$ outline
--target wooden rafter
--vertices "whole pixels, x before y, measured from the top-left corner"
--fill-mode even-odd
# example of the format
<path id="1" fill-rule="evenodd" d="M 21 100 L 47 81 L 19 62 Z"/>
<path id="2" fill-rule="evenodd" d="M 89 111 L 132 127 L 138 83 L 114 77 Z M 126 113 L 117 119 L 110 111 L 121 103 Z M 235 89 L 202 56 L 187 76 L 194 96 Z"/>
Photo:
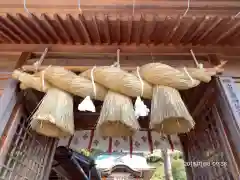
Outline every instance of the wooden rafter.
<path id="1" fill-rule="evenodd" d="M 240 45 L 240 36 L 239 32 L 240 28 L 240 18 L 234 18 L 202 15 L 198 17 L 194 16 L 190 17 L 184 17 L 180 15 L 175 16 L 157 15 L 153 13 L 143 14 L 133 16 L 128 14 L 121 14 L 117 13 L 110 16 L 109 14 L 97 13 L 76 15 L 57 13 L 50 15 L 44 14 L 38 15 L 32 14 L 27 16 L 23 14 L 12 15 L 8 13 L 0 18 L 0 33 L 3 38 L 1 40 L 1 44 L 11 43 L 16 44 L 24 43 L 25 44 L 31 43 L 32 44 L 54 44 L 58 43 L 65 44 L 87 44 L 91 45 L 98 44 L 119 44 L 123 43 L 128 44 L 153 44 L 157 45 L 161 44 L 170 45 L 187 45 L 191 44 L 198 45 L 207 45 L 211 44 L 218 45 L 229 45 L 236 46 Z"/>

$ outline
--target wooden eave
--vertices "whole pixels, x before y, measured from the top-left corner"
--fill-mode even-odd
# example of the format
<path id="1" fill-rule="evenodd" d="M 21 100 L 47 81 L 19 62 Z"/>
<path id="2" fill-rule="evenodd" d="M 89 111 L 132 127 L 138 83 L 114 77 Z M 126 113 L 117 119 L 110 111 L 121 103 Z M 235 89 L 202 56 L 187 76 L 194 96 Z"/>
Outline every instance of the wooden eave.
<path id="1" fill-rule="evenodd" d="M 187 5 L 187 0 L 163 0 L 159 1 L 153 0 L 149 1 L 143 0 L 136 1 L 133 6 L 133 1 L 125 0 L 118 1 L 108 0 L 99 1 L 95 0 L 81 0 L 81 13 L 78 7 L 77 1 L 73 0 L 60 1 L 54 0 L 50 1 L 46 0 L 39 1 L 35 0 L 28 0 L 25 9 L 21 0 L 2 0 L 0 3 L 0 11 L 1 15 L 0 20 L 0 51 L 16 50 L 19 51 L 30 51 L 34 50 L 41 51 L 42 47 L 47 45 L 51 46 L 53 51 L 86 51 L 99 50 L 98 46 L 102 46 L 104 51 L 109 49 L 106 45 L 112 45 L 124 47 L 131 45 L 135 46 L 144 45 L 157 49 L 163 49 L 158 45 L 169 46 L 179 46 L 191 48 L 196 46 L 205 47 L 209 45 L 215 48 L 226 46 L 237 47 L 240 45 L 240 18 L 236 15 L 240 10 L 240 4 L 238 0 L 232 0 L 228 1 L 220 0 L 214 0 L 208 1 L 204 0 L 192 1 L 186 15 Z M 217 50 L 222 51 L 222 49 Z"/>
<path id="2" fill-rule="evenodd" d="M 51 15 L 45 14 L 38 15 L 34 14 L 29 15 L 19 14 L 6 14 L 0 17 L 0 35 L 2 44 L 72 44 L 83 45 L 87 44 L 91 45 L 102 44 L 134 44 L 138 45 L 143 44 L 152 44 L 157 45 L 162 44 L 167 45 L 171 44 L 176 45 L 186 45 L 190 44 L 195 45 L 239 45 L 239 34 L 240 18 L 212 16 L 212 17 L 204 15 L 200 17 L 192 16 L 185 17 L 178 15 L 172 16 L 168 16 L 153 14 L 137 14 L 133 17 L 127 14 L 113 14 L 107 15 L 103 13 L 85 14 L 79 14 L 75 15 L 69 14 L 58 14 L 56 13 Z"/>

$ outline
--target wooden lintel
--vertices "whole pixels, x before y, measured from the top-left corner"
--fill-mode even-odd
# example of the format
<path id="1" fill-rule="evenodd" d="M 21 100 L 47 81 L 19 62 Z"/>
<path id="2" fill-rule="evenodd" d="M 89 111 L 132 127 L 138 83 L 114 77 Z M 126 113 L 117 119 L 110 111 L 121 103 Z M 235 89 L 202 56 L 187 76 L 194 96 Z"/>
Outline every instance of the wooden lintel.
<path id="1" fill-rule="evenodd" d="M 49 48 L 49 52 L 65 52 L 86 53 L 97 54 L 95 53 L 102 54 L 116 54 L 117 49 L 121 49 L 121 54 L 136 54 L 140 55 L 144 54 L 149 55 L 152 53 L 153 55 L 172 54 L 190 54 L 190 49 L 192 49 L 195 54 L 202 55 L 214 54 L 217 53 L 230 56 L 236 56 L 240 55 L 240 46 L 233 47 L 229 46 L 192 46 L 188 45 L 184 46 L 170 46 L 158 45 L 156 46 L 152 45 L 146 46 L 148 45 L 141 45 L 137 46 L 133 45 L 114 45 L 116 44 L 108 45 L 68 45 L 52 44 L 54 45 L 46 44 L 0 44 L 0 52 L 7 52 L 5 51 L 14 52 L 42 52 L 47 47 Z"/>

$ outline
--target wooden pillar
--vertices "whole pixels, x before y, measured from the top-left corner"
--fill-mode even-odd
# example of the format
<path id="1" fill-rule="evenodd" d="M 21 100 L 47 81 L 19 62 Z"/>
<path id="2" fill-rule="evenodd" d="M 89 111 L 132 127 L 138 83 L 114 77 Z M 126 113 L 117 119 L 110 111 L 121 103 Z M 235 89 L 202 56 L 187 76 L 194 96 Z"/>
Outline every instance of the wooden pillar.
<path id="1" fill-rule="evenodd" d="M 3 91 L 2 95 L 0 99 L 0 134 L 1 140 L 2 140 L 7 132 L 5 132 L 5 130 L 11 115 L 14 108 L 17 102 L 17 93 L 16 95 L 17 84 L 18 84 L 16 80 L 10 79 L 6 87 Z M 19 57 L 15 66 L 15 68 L 20 68 L 24 63 L 30 55 L 32 53 L 27 52 L 23 52 Z"/>

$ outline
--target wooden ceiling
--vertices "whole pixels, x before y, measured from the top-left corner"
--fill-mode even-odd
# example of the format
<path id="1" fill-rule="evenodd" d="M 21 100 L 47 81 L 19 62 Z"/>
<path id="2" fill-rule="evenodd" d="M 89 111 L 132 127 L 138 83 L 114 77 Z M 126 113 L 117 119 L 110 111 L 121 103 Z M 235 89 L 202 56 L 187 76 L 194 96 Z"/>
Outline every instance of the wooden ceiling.
<path id="1" fill-rule="evenodd" d="M 200 17 L 162 16 L 151 14 L 141 15 L 132 17 L 131 15 L 121 14 L 105 15 L 100 13 L 93 15 L 87 15 L 83 14 L 74 16 L 69 14 L 56 14 L 52 15 L 42 14 L 39 16 L 33 14 L 27 16 L 20 14 L 14 15 L 10 14 L 0 17 L 0 40 L 2 44 L 7 44 L 11 43 L 16 44 L 66 44 L 81 45 L 128 44 L 134 44 L 138 45 L 143 44 L 149 45 L 150 44 L 157 45 L 161 44 L 168 45 L 223 45 L 240 46 L 240 18 L 228 17 L 214 17 L 204 16 Z"/>
<path id="2" fill-rule="evenodd" d="M 236 16 L 240 10 L 240 4 L 238 0 L 191 0 L 188 8 L 188 0 L 103 0 L 99 1 L 95 0 L 81 0 L 80 11 L 78 1 L 74 0 L 64 0 L 60 1 L 56 0 L 44 0 L 40 1 L 34 0 L 26 0 L 25 8 L 22 0 L 2 0 L 0 3 L 0 52 L 13 51 L 23 52 L 21 51 L 38 52 L 42 51 L 47 47 L 53 52 L 109 53 L 115 53 L 117 49 L 121 49 L 121 53 L 143 53 L 147 54 L 154 53 L 160 54 L 171 53 L 189 53 L 189 49 L 193 49 L 195 53 L 218 53 L 240 55 L 240 16 Z"/>

